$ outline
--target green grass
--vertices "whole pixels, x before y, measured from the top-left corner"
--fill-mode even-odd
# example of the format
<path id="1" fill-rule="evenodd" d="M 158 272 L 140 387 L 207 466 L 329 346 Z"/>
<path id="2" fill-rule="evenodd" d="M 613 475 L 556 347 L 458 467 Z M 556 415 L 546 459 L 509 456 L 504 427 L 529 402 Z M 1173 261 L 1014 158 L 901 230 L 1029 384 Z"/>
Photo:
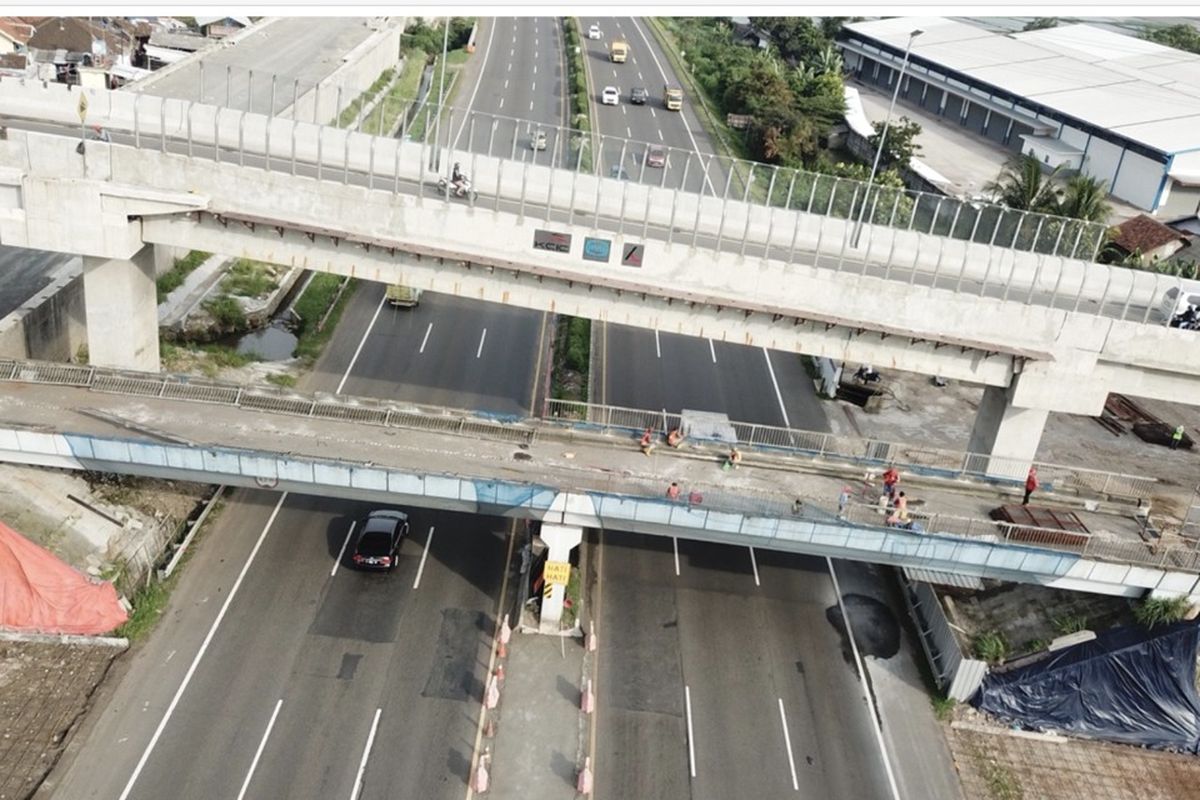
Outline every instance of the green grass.
<path id="1" fill-rule="evenodd" d="M 958 702 L 952 698 L 939 696 L 935 696 L 931 698 L 931 704 L 934 710 L 935 716 L 940 722 L 945 722 L 950 719 Z"/>
<path id="2" fill-rule="evenodd" d="M 289 373 L 273 373 L 266 376 L 267 381 L 278 386 L 289 388 L 295 387 L 297 383 L 297 377 Z"/>
<path id="3" fill-rule="evenodd" d="M 241 297 L 258 298 L 265 296 L 278 287 L 278 283 L 274 277 L 275 268 L 271 265 L 245 259 L 238 259 L 227 271 L 220 287 L 228 294 Z"/>
<path id="4" fill-rule="evenodd" d="M 419 141 L 434 124 L 437 117 L 435 116 L 436 102 L 440 88 L 440 54 L 435 59 L 433 67 L 433 79 L 425 106 L 413 121 L 408 131 L 408 137 Z M 470 56 L 464 49 L 449 51 L 446 61 L 445 92 L 440 116 L 443 120 L 443 132 L 447 123 L 445 119 L 452 108 L 460 83 L 459 79 L 463 67 Z"/>
<path id="5" fill-rule="evenodd" d="M 315 362 L 335 329 L 345 306 L 354 292 L 355 286 L 353 282 L 342 294 L 322 331 L 317 329 L 320 320 L 333 303 L 342 280 L 339 276 L 326 273 L 320 273 L 314 276 L 294 307 L 301 320 L 295 354 L 309 366 Z"/>
<path id="6" fill-rule="evenodd" d="M 113 633 L 117 636 L 127 638 L 132 642 L 140 640 L 150 633 L 164 612 L 174 582 L 173 577 L 164 582 L 153 581 L 137 592 L 131 600 L 132 610 L 127 621 Z"/>
<path id="7" fill-rule="evenodd" d="M 1023 788 L 1018 779 L 1008 768 L 990 759 L 981 759 L 981 772 L 989 793 L 990 800 L 1022 800 L 1024 796 Z"/>
<path id="8" fill-rule="evenodd" d="M 336 126 L 342 128 L 348 127 L 356 121 L 362 108 L 369 104 L 388 84 L 395 73 L 391 67 L 382 72 L 372 84 L 363 92 L 351 101 L 338 117 Z"/>
<path id="9" fill-rule="evenodd" d="M 162 303 L 170 293 L 182 285 L 187 276 L 212 255 L 202 251 L 193 250 L 181 258 L 176 259 L 171 269 L 156 279 L 157 302 Z"/>
<path id="10" fill-rule="evenodd" d="M 401 71 L 397 79 L 373 110 L 368 114 L 362 125 L 362 131 L 372 133 L 379 131 L 385 136 L 397 122 L 401 114 L 405 112 L 413 101 L 418 91 L 420 80 L 428 56 L 423 50 L 411 49 L 406 51 Z"/>
<path id="11" fill-rule="evenodd" d="M 1083 615 L 1066 615 L 1052 617 L 1051 622 L 1052 626 L 1057 634 L 1061 636 L 1072 634 L 1086 629 L 1087 625 L 1087 618 Z"/>
<path id="12" fill-rule="evenodd" d="M 1133 611 L 1135 619 L 1145 627 L 1152 628 L 1160 624 L 1168 624 L 1182 620 L 1189 610 L 1190 605 L 1186 597 L 1162 598 L 1148 597 L 1134 607 Z"/>
<path id="13" fill-rule="evenodd" d="M 581 588 L 580 571 L 578 567 L 571 567 L 565 594 L 565 600 L 562 618 L 563 627 L 568 630 L 574 628 L 578 619 L 581 606 Z"/>
<path id="14" fill-rule="evenodd" d="M 209 298 L 203 302 L 202 306 L 214 319 L 221 331 L 225 333 L 236 333 L 248 329 L 248 322 L 242 308 L 235 298 L 227 294 L 220 294 Z"/>

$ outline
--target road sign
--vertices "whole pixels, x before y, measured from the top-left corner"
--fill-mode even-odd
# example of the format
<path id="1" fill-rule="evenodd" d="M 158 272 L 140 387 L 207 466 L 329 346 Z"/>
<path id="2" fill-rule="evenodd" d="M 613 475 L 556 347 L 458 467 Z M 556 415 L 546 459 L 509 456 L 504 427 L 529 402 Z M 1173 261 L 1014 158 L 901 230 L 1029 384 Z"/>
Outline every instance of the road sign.
<path id="1" fill-rule="evenodd" d="M 81 92 L 79 98 L 77 106 L 77 111 L 81 121 L 81 123 L 85 121 L 88 109 L 88 100 L 86 95 Z"/>
<path id="2" fill-rule="evenodd" d="M 570 575 L 570 564 L 566 562 L 553 561 L 547 560 L 544 567 L 543 577 L 548 584 L 567 585 Z"/>
<path id="3" fill-rule="evenodd" d="M 533 244 L 534 248 L 553 252 L 566 253 L 570 253 L 571 239 L 571 235 L 539 229 L 534 231 L 534 240 Z"/>
<path id="4" fill-rule="evenodd" d="M 622 266 L 641 267 L 643 262 L 644 244 L 627 244 L 623 245 L 622 256 Z"/>
<path id="5" fill-rule="evenodd" d="M 604 262 L 608 262 L 610 257 L 611 247 L 611 240 L 589 237 L 585 237 L 582 257 L 586 260 Z"/>

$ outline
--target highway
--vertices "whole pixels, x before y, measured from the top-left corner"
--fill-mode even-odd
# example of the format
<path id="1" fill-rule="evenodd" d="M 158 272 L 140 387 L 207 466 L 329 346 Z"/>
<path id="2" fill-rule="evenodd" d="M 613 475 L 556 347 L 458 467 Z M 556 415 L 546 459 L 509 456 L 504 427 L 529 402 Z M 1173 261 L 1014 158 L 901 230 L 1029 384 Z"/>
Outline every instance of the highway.
<path id="1" fill-rule="evenodd" d="M 606 532 L 602 538 L 600 629 L 621 645 L 601 651 L 597 725 L 597 792 L 599 796 L 678 798 L 778 797 L 804 789 L 800 796 L 854 799 L 890 797 L 871 718 L 858 698 L 862 690 L 856 667 L 842 658 L 843 642 L 827 616 L 838 604 L 825 560 L 686 541 L 671 544 L 628 533 Z M 828 423 L 800 355 L 610 325 L 596 327 L 599 402 L 634 408 L 722 411 L 731 419 L 828 431 Z M 693 98 L 686 96 L 682 115 L 657 108 L 663 82 L 678 83 L 643 19 L 580 19 L 582 30 L 599 23 L 605 38 L 586 41 L 594 89 L 613 80 L 624 95 L 620 107 L 595 105 L 595 129 L 601 134 L 711 153 L 711 140 L 689 111 Z M 608 62 L 607 43 L 618 35 L 631 44 L 626 64 Z M 624 102 L 635 84 L 649 87 L 652 101 L 641 108 Z M 637 180 L 641 166 L 626 147 L 625 169 Z M 838 570 L 860 568 L 839 562 Z"/>
<path id="2" fill-rule="evenodd" d="M 300 80 L 300 93 L 312 87 L 341 66 L 343 57 L 375 32 L 367 18 L 279 18 L 228 47 L 217 47 L 166 75 L 150 79 L 145 87 L 135 86 L 136 90 L 159 96 L 172 97 L 264 113 L 271 104 L 271 75 L 277 75 L 274 110 L 277 114 L 292 105 L 293 81 Z M 201 93 L 199 63 L 203 60 L 204 85 Z M 250 69 L 255 73 L 253 83 L 249 80 Z"/>
<path id="3" fill-rule="evenodd" d="M 351 524 L 368 506 L 344 501 L 239 490 L 212 526 L 173 595 L 171 617 L 129 663 L 126 678 L 111 688 L 105 715 L 93 718 L 75 740 L 70 767 L 51 781 L 55 798 L 267 797 L 461 798 L 476 743 L 479 706 L 497 609 L 513 597 L 504 580 L 514 538 L 509 520 L 416 510 L 396 570 L 384 576 L 347 569 L 345 546 Z M 382 285 L 362 284 L 348 303 L 338 328 L 302 388 L 525 415 L 542 390 L 546 321 L 543 314 L 427 293 L 413 310 L 386 305 Z M 505 95 L 492 69 L 477 89 L 465 85 L 459 98 L 498 105 Z M 539 36 L 531 20 L 500 20 L 492 39 Z M 549 124 L 557 121 L 561 101 L 550 91 L 536 97 Z M 540 69 L 552 73 L 558 45 L 541 55 Z M 538 23 L 553 32 L 553 20 Z"/>

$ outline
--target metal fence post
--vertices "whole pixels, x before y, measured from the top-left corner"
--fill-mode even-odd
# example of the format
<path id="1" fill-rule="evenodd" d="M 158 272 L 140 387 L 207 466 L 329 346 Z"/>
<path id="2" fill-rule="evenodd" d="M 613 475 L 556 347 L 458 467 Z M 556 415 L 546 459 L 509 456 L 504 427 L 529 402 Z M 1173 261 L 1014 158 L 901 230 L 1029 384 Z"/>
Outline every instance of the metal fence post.
<path id="1" fill-rule="evenodd" d="M 160 152 L 166 153 L 166 98 L 158 98 L 160 113 L 160 125 L 159 134 Z"/>
<path id="2" fill-rule="evenodd" d="M 703 162 L 703 156 L 698 153 L 698 158 L 704 165 L 703 177 L 701 183 L 700 192 L 697 196 L 696 214 L 693 226 L 693 233 L 690 248 L 695 249 L 697 245 L 701 216 L 705 185 L 709 182 L 708 173 L 710 167 L 714 156 L 710 156 L 707 162 Z"/>
<path id="3" fill-rule="evenodd" d="M 135 148 L 141 148 L 140 138 L 139 101 L 142 95 L 135 92 L 133 101 L 134 143 Z"/>
<path id="4" fill-rule="evenodd" d="M 316 126 L 316 178 L 319 182 L 322 177 L 323 147 L 323 134 L 324 126 Z"/>
<path id="5" fill-rule="evenodd" d="M 193 157 L 193 147 L 192 124 L 191 116 L 193 105 L 193 101 L 187 101 L 187 105 L 185 109 L 186 134 L 187 140 L 187 155 L 189 159 Z"/>
<path id="6" fill-rule="evenodd" d="M 238 137 L 239 163 L 239 167 L 244 167 L 244 123 L 247 112 L 243 110 L 239 114 Z"/>
<path id="7" fill-rule="evenodd" d="M 246 111 L 253 114 L 253 78 L 254 70 L 250 69 L 248 73 L 247 106 Z"/>
<path id="8" fill-rule="evenodd" d="M 226 92 L 225 107 L 232 107 L 231 98 L 232 67 L 233 65 L 227 65 L 226 72 Z"/>
<path id="9" fill-rule="evenodd" d="M 297 121 L 294 117 L 290 120 L 291 124 L 290 134 L 291 154 L 291 175 L 296 176 L 297 154 L 297 138 L 296 134 L 298 125 Z"/>
<path id="10" fill-rule="evenodd" d="M 970 251 L 970 246 L 974 244 L 974 240 L 983 214 L 977 213 L 968 239 L 964 245 L 964 251 L 963 260 L 960 269 L 958 279 L 956 282 L 954 291 L 957 293 L 961 290 L 962 282 L 966 272 L 968 264 Z"/>
<path id="11" fill-rule="evenodd" d="M 715 247 L 714 249 L 719 253 L 723 239 L 723 228 L 728 206 L 728 195 L 733 175 L 732 162 L 730 168 L 727 172 L 727 178 L 724 189 L 722 199 L 722 205 Z"/>

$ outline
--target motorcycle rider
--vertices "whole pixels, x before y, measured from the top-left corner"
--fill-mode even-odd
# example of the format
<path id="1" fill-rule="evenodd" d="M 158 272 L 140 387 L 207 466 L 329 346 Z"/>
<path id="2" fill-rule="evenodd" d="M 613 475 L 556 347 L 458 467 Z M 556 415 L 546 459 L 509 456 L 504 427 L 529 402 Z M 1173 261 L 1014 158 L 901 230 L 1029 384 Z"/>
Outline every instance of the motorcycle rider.
<path id="1" fill-rule="evenodd" d="M 455 190 L 457 195 L 461 197 L 466 193 L 468 186 L 468 177 L 463 173 L 459 162 L 455 162 L 452 172 L 451 183 Z"/>

